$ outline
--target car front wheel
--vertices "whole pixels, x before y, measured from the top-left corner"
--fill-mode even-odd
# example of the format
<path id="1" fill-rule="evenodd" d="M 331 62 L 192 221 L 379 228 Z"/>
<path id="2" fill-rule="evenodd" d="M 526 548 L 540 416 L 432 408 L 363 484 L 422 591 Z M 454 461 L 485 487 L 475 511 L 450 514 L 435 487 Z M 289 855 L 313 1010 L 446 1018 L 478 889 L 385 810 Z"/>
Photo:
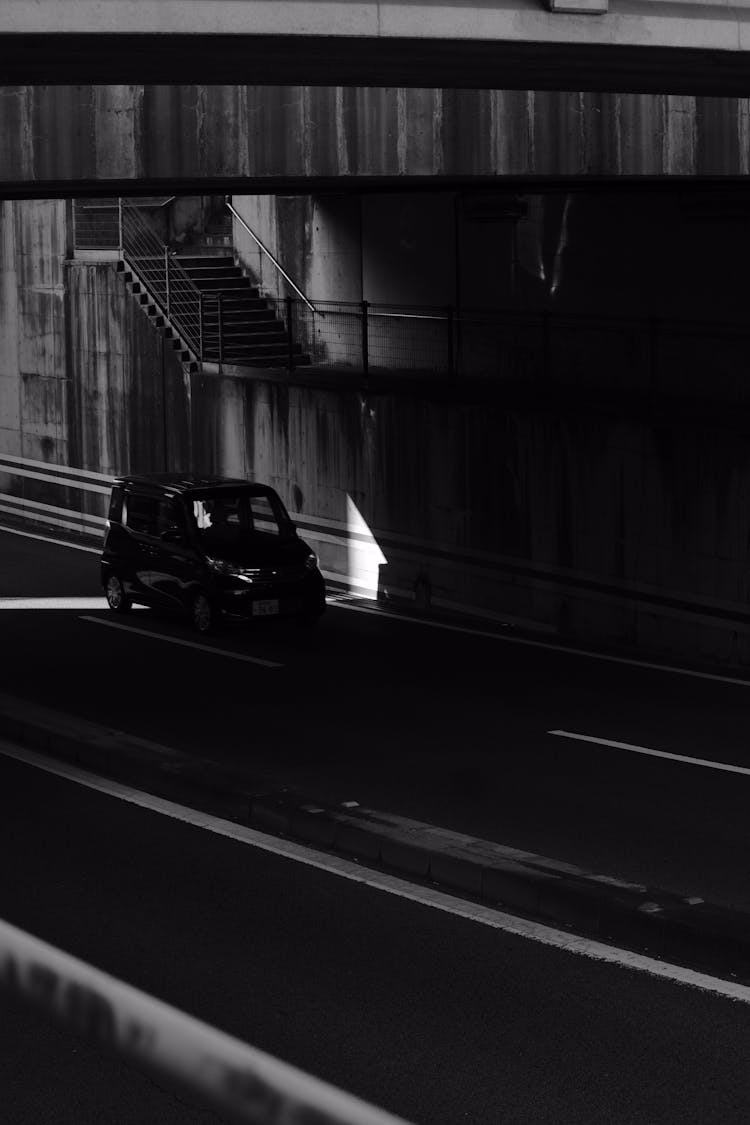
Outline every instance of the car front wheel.
<path id="1" fill-rule="evenodd" d="M 125 613 L 129 612 L 132 606 L 132 602 L 125 592 L 123 585 L 119 577 L 113 574 L 107 580 L 105 587 L 105 594 L 109 609 L 116 613 Z"/>
<path id="2" fill-rule="evenodd" d="M 219 616 L 211 601 L 204 593 L 200 592 L 194 598 L 191 605 L 191 618 L 194 629 L 201 635 L 205 635 L 216 629 Z"/>

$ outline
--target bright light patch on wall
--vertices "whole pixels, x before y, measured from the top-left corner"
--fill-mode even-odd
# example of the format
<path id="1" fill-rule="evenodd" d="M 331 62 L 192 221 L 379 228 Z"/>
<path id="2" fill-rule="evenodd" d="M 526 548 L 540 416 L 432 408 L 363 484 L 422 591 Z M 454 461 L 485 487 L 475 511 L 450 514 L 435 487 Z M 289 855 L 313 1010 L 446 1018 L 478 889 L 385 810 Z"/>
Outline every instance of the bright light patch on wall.
<path id="1" fill-rule="evenodd" d="M 382 552 L 363 517 L 349 495 L 347 495 L 347 575 L 352 592 L 361 597 L 373 600 L 377 598 L 380 565 L 387 563 L 387 559 Z"/>

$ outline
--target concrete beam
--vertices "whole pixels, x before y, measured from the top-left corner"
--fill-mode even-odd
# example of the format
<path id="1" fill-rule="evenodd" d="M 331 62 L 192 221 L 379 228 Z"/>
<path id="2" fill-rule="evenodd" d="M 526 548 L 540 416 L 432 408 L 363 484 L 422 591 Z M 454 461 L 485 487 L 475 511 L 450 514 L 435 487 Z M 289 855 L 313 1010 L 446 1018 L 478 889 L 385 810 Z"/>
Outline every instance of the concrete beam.
<path id="1" fill-rule="evenodd" d="M 560 93 L 556 92 L 264 86 L 111 86 L 24 86 L 6 90 L 0 100 L 0 195 L 49 197 L 66 194 L 195 193 L 210 191 L 240 194 L 423 189 L 440 190 L 497 183 L 498 178 L 513 184 L 617 181 L 625 185 L 642 179 L 746 177 L 750 171 L 750 102 L 746 99 L 689 98 L 658 95 Z"/>
<path id="2" fill-rule="evenodd" d="M 716 0 L 611 0 L 608 12 L 551 11 L 543 0 L 500 0 L 494 5 L 475 0 L 417 0 L 388 4 L 365 0 L 344 4 L 336 0 L 132 0 L 103 4 L 95 0 L 7 0 L 0 7 L 0 80 L 1 84 L 150 83 L 229 83 L 582 90 L 729 95 L 750 94 L 750 0 L 739 0 L 732 5 Z"/>

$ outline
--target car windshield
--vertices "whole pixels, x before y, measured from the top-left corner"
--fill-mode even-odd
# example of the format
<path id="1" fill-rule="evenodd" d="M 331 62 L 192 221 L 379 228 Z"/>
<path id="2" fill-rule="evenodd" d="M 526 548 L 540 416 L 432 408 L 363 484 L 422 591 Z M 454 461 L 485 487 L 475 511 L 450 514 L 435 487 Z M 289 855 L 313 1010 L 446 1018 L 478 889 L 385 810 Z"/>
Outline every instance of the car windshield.
<path id="1" fill-rule="evenodd" d="M 293 533 L 293 526 L 278 497 L 271 493 L 257 493 L 239 492 L 235 494 L 222 492 L 220 496 L 209 496 L 193 500 L 193 517 L 203 547 L 210 553 L 234 547 L 251 538 L 289 538 Z"/>

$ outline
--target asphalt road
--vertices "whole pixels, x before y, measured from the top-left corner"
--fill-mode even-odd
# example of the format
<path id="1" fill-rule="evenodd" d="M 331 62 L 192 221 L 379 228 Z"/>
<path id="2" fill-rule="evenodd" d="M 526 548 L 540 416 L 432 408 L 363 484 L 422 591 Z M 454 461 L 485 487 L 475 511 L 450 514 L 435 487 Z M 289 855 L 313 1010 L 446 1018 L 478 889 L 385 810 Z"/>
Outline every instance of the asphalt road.
<path id="1" fill-rule="evenodd" d="M 3 631 L 3 690 L 218 760 L 238 762 L 279 783 L 296 785 L 323 799 L 354 800 L 583 865 L 595 871 L 750 909 L 745 857 L 750 849 L 750 822 L 745 812 L 750 776 L 553 736 L 557 729 L 747 769 L 750 687 L 682 675 L 332 607 L 317 630 L 310 633 L 277 621 L 229 629 L 205 642 L 212 651 L 190 647 L 197 639 L 183 623 L 142 610 L 123 620 L 80 602 L 59 610 L 43 600 L 26 609 L 10 609 L 8 598 L 99 597 L 96 555 L 0 532 L 0 615 Z M 237 657 L 275 661 L 282 667 L 270 668 Z"/>
<path id="2" fill-rule="evenodd" d="M 0 912 L 6 920 L 194 1015 L 415 1123 L 434 1125 L 522 1123 L 731 1125 L 750 1119 L 750 1007 L 652 976 L 544 946 L 221 837 L 0 757 Z M 89 1049 L 46 1037 L 35 1027 L 32 1049 L 27 1014 L 5 1007 L 0 1025 L 0 1115 L 5 1125 L 49 1120 L 57 1125 L 178 1120 L 174 1098 Z M 209 1118 L 184 1112 L 189 1125 Z"/>

